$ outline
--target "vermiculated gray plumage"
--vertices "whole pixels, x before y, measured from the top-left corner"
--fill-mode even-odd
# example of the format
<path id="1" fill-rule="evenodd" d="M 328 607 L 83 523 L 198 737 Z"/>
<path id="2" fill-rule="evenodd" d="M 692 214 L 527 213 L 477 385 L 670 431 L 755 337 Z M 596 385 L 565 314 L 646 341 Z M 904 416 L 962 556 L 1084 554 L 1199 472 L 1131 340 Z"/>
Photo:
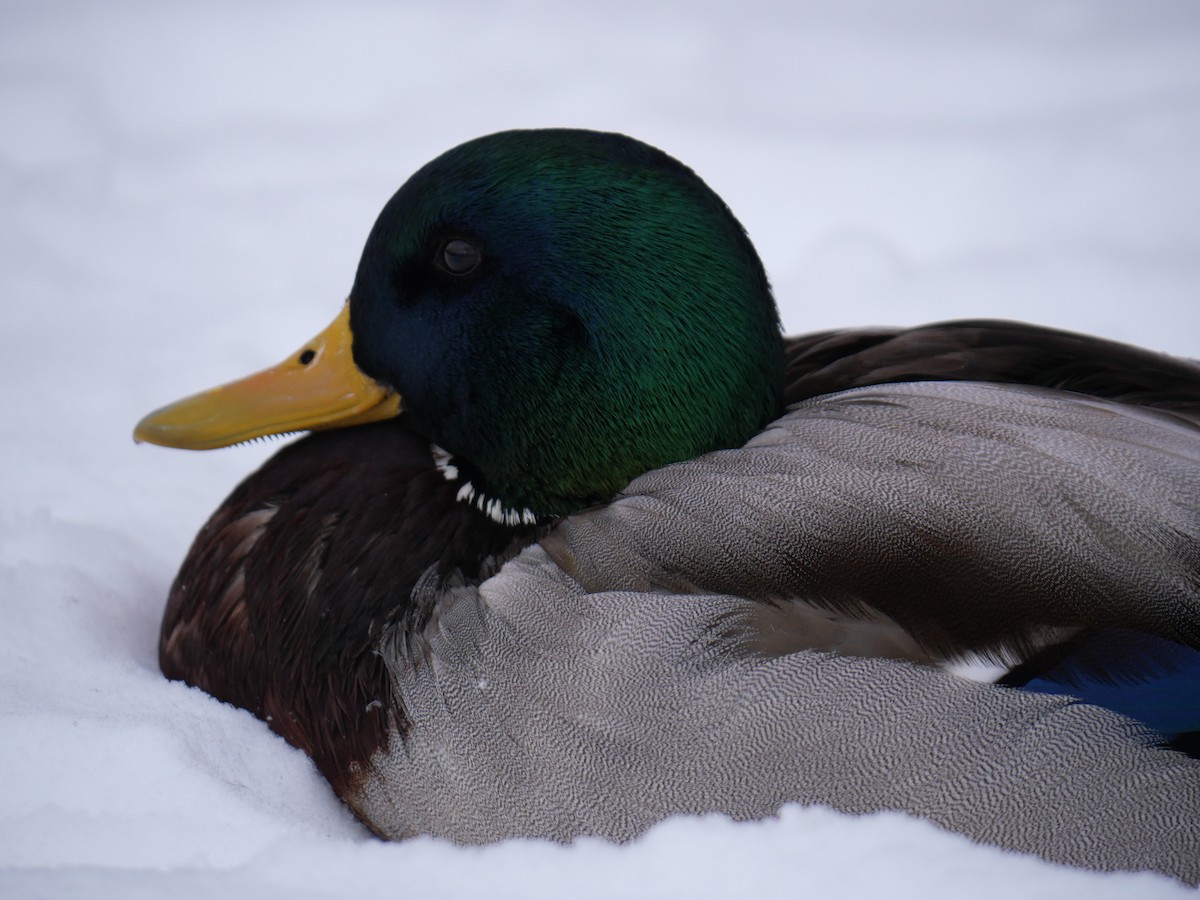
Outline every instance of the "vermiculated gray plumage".
<path id="1" fill-rule="evenodd" d="M 719 811 L 741 819 L 769 815 L 787 801 L 826 804 L 844 811 L 907 810 L 979 840 L 1074 865 L 1103 869 L 1153 869 L 1200 882 L 1200 763 L 1158 748 L 1141 726 L 1095 706 L 961 680 L 934 668 L 891 659 L 852 658 L 805 648 L 837 644 L 815 621 L 852 635 L 867 605 L 875 628 L 916 634 L 913 656 L 976 649 L 998 652 L 1098 620 L 1195 642 L 1197 548 L 1200 544 L 1200 430 L 1176 416 L 1033 388 L 923 382 L 863 389 L 806 402 L 739 451 L 719 452 L 643 475 L 615 503 L 572 517 L 478 588 L 461 586 L 439 594 L 419 634 L 396 626 L 380 645 L 407 728 L 372 758 L 351 803 L 378 832 L 392 838 L 428 833 L 470 843 L 527 835 L 566 840 L 583 833 L 625 840 L 671 814 Z M 898 556 L 905 556 L 904 603 L 891 609 L 881 591 Z M 980 511 L 991 508 L 1005 524 L 996 529 Z"/>

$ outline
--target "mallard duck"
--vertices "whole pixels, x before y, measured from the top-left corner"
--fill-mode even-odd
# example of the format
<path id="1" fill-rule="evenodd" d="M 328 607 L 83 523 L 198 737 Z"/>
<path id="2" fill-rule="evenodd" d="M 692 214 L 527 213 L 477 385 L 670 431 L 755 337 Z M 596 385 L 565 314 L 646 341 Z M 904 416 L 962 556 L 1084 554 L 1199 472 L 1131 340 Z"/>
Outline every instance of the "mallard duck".
<path id="1" fill-rule="evenodd" d="M 469 844 L 514 836 L 630 838 L 670 814 L 719 811 L 741 819 L 769 815 L 790 800 L 854 811 L 905 810 L 980 840 L 1086 867 L 1152 869 L 1200 881 L 1200 767 L 1135 720 L 1067 696 L 1195 676 L 1200 624 L 1200 365 L 1105 341 L 1011 322 L 957 322 L 912 329 L 836 332 L 782 340 L 773 296 L 755 250 L 730 210 L 691 170 L 659 150 L 622 135 L 548 129 L 506 132 L 467 142 L 423 166 L 387 203 L 368 237 L 348 301 L 327 331 L 272 369 L 151 413 L 134 431 L 138 441 L 205 449 L 277 433 L 311 430 L 242 483 L 201 530 L 170 591 L 159 644 L 162 671 L 252 712 L 308 754 L 357 815 L 383 838 L 430 834 Z M 969 656 L 1004 664 L 1008 686 L 968 681 L 944 668 Z M 1160 727 L 1181 742 L 1199 726 L 1193 690 Z"/>

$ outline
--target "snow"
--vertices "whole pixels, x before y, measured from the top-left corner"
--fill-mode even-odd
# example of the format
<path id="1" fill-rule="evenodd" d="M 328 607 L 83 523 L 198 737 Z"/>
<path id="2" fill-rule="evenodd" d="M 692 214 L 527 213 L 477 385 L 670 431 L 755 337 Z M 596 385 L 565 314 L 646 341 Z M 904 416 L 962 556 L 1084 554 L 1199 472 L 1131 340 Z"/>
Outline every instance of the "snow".
<path id="1" fill-rule="evenodd" d="M 610 2 L 587 7 L 556 3 L 44 3 L 7 1 L 0 9 L 0 335 L 0 604 L 0 897 L 593 897 L 875 896 L 1170 897 L 1192 893 L 1164 877 L 1083 873 L 985 847 L 896 814 L 851 819 L 822 809 L 786 808 L 777 820 L 736 824 L 716 818 L 668 821 L 627 847 L 583 839 L 568 847 L 529 841 L 468 850 L 424 839 L 391 846 L 372 839 L 344 810 L 308 762 L 249 715 L 160 677 L 154 649 L 164 593 L 194 532 L 235 482 L 276 448 L 259 445 L 200 455 L 132 445 L 132 423 L 160 403 L 273 362 L 320 329 L 339 307 L 371 221 L 390 193 L 421 163 L 464 139 L 503 128 L 563 124 L 626 131 L 664 148 L 694 166 L 740 215 L 771 271 L 789 331 L 986 316 L 1029 320 L 1200 356 L 1200 10 L 1190 0 L 769 3 Z"/>

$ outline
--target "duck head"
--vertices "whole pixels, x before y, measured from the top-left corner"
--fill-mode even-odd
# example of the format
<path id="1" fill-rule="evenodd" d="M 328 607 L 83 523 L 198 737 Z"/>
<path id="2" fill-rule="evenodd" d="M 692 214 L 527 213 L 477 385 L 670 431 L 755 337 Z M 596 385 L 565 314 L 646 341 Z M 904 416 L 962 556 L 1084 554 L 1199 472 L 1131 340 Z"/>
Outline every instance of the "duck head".
<path id="1" fill-rule="evenodd" d="M 461 496 L 501 521 L 528 522 L 559 515 L 611 497 L 638 473 L 715 449 L 740 445 L 779 412 L 782 358 L 779 321 L 762 264 L 743 229 L 723 202 L 692 171 L 660 150 L 621 135 L 572 130 L 509 131 L 470 141 L 440 156 L 416 172 L 387 203 L 367 238 L 348 303 L 326 332 L 274 368 L 147 415 L 134 431 L 136 440 L 204 450 L 269 434 L 363 423 L 404 412 L 411 427 L 451 455 L 447 469 L 465 481 Z"/>

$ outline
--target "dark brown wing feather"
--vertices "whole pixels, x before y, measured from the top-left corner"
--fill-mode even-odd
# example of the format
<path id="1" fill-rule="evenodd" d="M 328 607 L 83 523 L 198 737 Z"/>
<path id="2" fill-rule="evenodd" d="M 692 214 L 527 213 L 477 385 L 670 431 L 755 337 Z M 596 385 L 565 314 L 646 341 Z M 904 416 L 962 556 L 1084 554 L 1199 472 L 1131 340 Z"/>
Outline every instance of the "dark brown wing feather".
<path id="1" fill-rule="evenodd" d="M 1064 390 L 1163 411 L 1200 426 L 1200 367 L 1198 363 L 1107 340 L 1015 322 L 966 320 L 933 324 L 907 329 L 869 329 L 818 333 L 789 339 L 785 345 L 786 402 L 792 404 L 830 393 L 877 384 L 918 381 L 972 381 L 1031 385 Z M 1090 673 L 1108 678 L 1136 675 L 1155 660 L 1140 655 L 1137 641 L 1125 646 L 1109 641 L 1103 666 L 1092 664 Z M 896 570 L 884 568 L 876 600 L 882 609 L 899 600 L 901 616 L 927 609 L 917 596 L 906 600 L 896 583 Z M 1171 533 L 1163 541 L 1175 544 L 1195 574 L 1200 547 L 1180 534 Z M 971 572 L 971 557 L 949 566 L 954 554 L 971 548 L 946 548 L 938 557 L 943 572 Z M 972 597 L 978 586 L 969 578 L 962 579 L 967 588 L 959 607 L 971 611 L 971 624 L 986 628 Z M 1026 663 L 1028 670 L 1038 672 L 1070 651 L 1070 645 L 1046 650 L 1041 664 Z M 863 564 L 858 559 L 845 561 L 845 571 L 858 571 Z M 929 593 L 934 581 L 917 581 L 918 592 Z M 953 601 L 955 593 L 942 588 L 937 594 Z M 1091 639 L 1087 631 L 1074 637 L 1074 643 Z M 1189 645 L 1194 639 L 1173 635 Z"/>
<path id="2" fill-rule="evenodd" d="M 818 396 L 862 386 L 910 381 L 947 380 L 1033 385 L 1070 391 L 1168 411 L 1200 423 L 1200 364 L 1108 340 L 1016 322 L 981 320 L 961 320 L 903 329 L 869 329 L 825 332 L 788 338 L 785 347 L 785 402 L 790 404 Z"/>

